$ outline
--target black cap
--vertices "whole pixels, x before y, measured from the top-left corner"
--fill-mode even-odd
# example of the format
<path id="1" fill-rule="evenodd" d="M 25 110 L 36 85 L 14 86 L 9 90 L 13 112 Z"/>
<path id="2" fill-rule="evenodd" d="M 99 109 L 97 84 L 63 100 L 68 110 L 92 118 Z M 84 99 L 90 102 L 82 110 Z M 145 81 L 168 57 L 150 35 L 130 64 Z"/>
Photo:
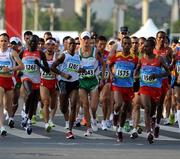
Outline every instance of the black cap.
<path id="1" fill-rule="evenodd" d="M 124 26 L 120 27 L 120 32 L 128 32 L 128 27 L 127 26 Z"/>

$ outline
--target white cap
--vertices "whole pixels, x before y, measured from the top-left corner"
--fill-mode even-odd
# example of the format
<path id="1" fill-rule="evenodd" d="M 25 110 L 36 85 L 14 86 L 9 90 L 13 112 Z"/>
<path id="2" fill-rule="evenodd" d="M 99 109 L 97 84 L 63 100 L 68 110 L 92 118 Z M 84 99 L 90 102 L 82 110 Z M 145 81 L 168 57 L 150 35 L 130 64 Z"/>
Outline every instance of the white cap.
<path id="1" fill-rule="evenodd" d="M 116 43 L 116 40 L 114 39 L 110 39 L 108 42 L 108 44 L 112 42 Z"/>
<path id="2" fill-rule="evenodd" d="M 52 40 L 54 39 L 49 39 L 47 40 L 46 40 L 45 44 L 56 44 L 56 41 Z"/>
<path id="3" fill-rule="evenodd" d="M 90 38 L 91 38 L 91 36 L 89 32 L 87 31 L 85 31 L 81 33 L 80 38 L 82 39 L 86 36 Z"/>
<path id="4" fill-rule="evenodd" d="M 10 39 L 10 43 L 15 42 L 17 44 L 21 43 L 22 44 L 21 40 L 19 39 L 21 38 L 15 37 L 11 37 Z"/>

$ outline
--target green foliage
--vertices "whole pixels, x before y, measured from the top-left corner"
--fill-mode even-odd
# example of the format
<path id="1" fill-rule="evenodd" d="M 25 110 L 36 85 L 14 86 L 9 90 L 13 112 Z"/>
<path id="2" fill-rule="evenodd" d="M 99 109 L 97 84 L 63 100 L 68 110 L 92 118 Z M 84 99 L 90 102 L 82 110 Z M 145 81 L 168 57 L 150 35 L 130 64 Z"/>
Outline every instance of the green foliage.
<path id="1" fill-rule="evenodd" d="M 48 14 L 48 12 L 40 12 L 39 15 L 39 25 L 38 23 L 39 30 L 49 30 L 50 26 L 50 18 Z"/>
<path id="2" fill-rule="evenodd" d="M 60 21 L 60 30 L 67 31 L 67 30 L 70 31 L 75 31 L 76 30 L 80 32 L 82 30 L 82 26 L 79 24 L 81 24 L 78 19 L 78 16 L 76 15 L 75 14 L 72 18 L 68 19 L 63 19 L 63 17 Z"/>
<path id="3" fill-rule="evenodd" d="M 180 20 L 179 20 L 175 22 L 174 22 L 172 26 L 172 33 L 180 33 Z"/>
<path id="4" fill-rule="evenodd" d="M 33 30 L 34 26 L 34 20 L 33 13 L 34 15 L 34 10 L 30 9 L 27 9 L 26 12 L 26 30 Z"/>
<path id="5" fill-rule="evenodd" d="M 107 37 L 108 38 L 112 37 L 113 35 L 113 25 L 111 21 L 99 21 L 95 23 L 94 26 L 94 30 L 92 31 L 96 31 L 98 35 L 103 35 Z"/>
<path id="6" fill-rule="evenodd" d="M 128 26 L 129 30 L 130 30 L 130 34 L 134 33 L 135 32 L 140 28 L 141 24 L 141 16 L 139 14 L 138 16 L 136 11 L 133 7 L 129 7 L 127 11 L 125 13 L 125 25 Z M 140 17 L 140 18 L 136 18 L 139 17 Z"/>
<path id="7" fill-rule="evenodd" d="M 71 18 L 69 19 L 63 19 L 63 17 L 60 21 L 60 29 L 63 30 L 67 30 L 71 31 L 78 30 L 76 31 L 81 32 L 85 30 L 86 28 L 86 4 L 82 9 L 82 16 L 80 16 L 76 14 Z M 96 14 L 94 11 L 92 14 L 91 12 L 91 30 L 96 32 L 99 35 L 104 35 L 108 37 L 111 37 L 113 33 L 113 29 L 112 22 L 110 21 L 97 21 Z"/>

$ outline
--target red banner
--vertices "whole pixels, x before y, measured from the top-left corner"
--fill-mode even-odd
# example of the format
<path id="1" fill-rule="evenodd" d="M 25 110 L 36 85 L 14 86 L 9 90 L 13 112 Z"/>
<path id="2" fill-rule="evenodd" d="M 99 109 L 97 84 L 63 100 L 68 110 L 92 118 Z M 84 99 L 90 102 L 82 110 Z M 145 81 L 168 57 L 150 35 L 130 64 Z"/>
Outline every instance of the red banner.
<path id="1" fill-rule="evenodd" d="M 22 30 L 22 0 L 5 0 L 5 25 L 6 31 L 10 37 L 15 36 L 17 36 L 21 38 Z"/>

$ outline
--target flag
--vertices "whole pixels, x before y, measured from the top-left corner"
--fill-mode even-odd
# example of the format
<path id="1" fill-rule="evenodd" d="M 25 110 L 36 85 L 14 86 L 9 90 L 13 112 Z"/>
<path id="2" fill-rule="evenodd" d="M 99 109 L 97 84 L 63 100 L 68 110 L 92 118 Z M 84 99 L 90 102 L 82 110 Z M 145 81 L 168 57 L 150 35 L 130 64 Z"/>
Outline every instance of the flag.
<path id="1" fill-rule="evenodd" d="M 22 0 L 5 0 L 5 27 L 6 31 L 10 37 L 15 36 L 19 36 L 17 37 L 21 38 L 22 30 Z"/>

